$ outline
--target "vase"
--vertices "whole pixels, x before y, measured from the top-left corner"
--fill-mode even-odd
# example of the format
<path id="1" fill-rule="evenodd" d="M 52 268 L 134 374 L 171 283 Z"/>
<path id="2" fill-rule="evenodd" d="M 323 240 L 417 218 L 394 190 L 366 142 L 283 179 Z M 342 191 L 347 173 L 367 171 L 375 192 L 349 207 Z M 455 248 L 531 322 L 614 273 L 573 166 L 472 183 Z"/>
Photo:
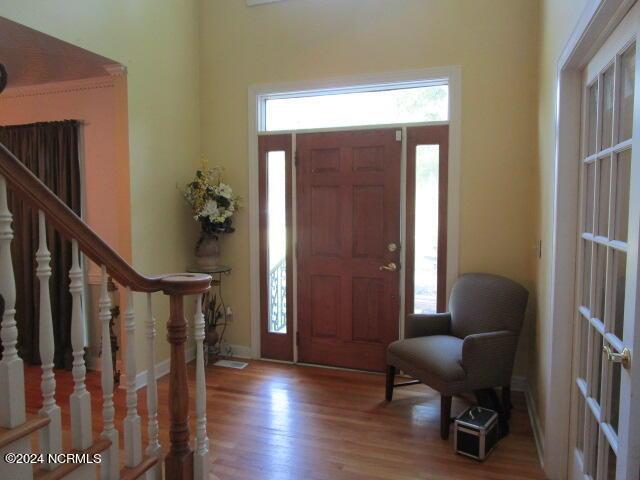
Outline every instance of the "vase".
<path id="1" fill-rule="evenodd" d="M 218 240 L 218 236 L 214 234 L 205 232 L 201 232 L 201 234 L 195 249 L 196 262 L 198 266 L 204 269 L 213 269 L 218 266 L 220 251 Z"/>

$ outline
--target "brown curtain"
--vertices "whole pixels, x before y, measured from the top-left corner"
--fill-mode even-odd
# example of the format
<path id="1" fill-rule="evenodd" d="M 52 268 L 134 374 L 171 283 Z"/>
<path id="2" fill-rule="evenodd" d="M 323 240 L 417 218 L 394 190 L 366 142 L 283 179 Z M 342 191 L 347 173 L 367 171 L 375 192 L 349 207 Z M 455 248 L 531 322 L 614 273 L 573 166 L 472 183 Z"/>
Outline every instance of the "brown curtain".
<path id="1" fill-rule="evenodd" d="M 79 216 L 81 211 L 80 166 L 78 148 L 79 123 L 75 120 L 0 127 L 0 141 L 42 181 L 52 191 Z M 35 255 L 38 248 L 38 212 L 13 195 L 9 187 L 9 206 L 13 216 L 14 239 L 12 245 L 12 253 L 16 282 L 16 319 L 19 333 L 18 344 L 19 355 L 26 361 L 35 364 L 40 363 L 38 342 L 39 334 L 39 283 L 35 273 L 36 265 Z M 50 290 L 55 346 L 55 366 L 71 369 L 71 296 L 69 292 L 69 270 L 71 266 L 71 245 L 69 239 L 63 239 L 51 226 L 47 225 L 48 246 L 52 257 L 51 261 L 52 275 L 50 279 Z"/>

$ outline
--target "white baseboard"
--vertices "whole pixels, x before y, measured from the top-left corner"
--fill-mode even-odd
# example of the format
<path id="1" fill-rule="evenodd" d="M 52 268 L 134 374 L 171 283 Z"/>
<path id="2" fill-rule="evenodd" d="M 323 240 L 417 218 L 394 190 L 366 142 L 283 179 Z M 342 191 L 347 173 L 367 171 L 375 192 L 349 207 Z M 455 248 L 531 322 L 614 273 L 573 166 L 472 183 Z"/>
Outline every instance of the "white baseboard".
<path id="1" fill-rule="evenodd" d="M 512 391 L 522 392 L 525 393 L 528 389 L 528 385 L 527 380 L 525 376 L 515 375 L 513 377 L 512 375 L 511 387 Z"/>
<path id="2" fill-rule="evenodd" d="M 544 470 L 544 437 L 539 416 L 537 410 L 536 404 L 533 398 L 530 387 L 526 378 L 522 376 L 522 390 L 518 390 L 524 392 L 529 417 L 540 464 Z M 512 381 L 516 379 L 515 376 Z M 516 390 L 515 386 L 513 389 Z"/>
<path id="3" fill-rule="evenodd" d="M 240 345 L 230 345 L 233 357 L 249 359 L 253 358 L 251 347 Z M 168 374 L 170 369 L 170 359 L 168 358 L 155 365 L 156 380 Z M 136 390 L 147 386 L 147 370 L 143 370 L 136 375 Z M 195 346 L 192 346 L 186 349 L 186 362 L 188 363 L 195 360 L 196 354 Z M 123 374 L 120 384 L 120 388 L 126 388 L 126 375 Z"/>
<path id="4" fill-rule="evenodd" d="M 156 380 L 168 374 L 170 370 L 170 358 L 168 358 L 159 362 L 155 365 Z M 139 372 L 136 376 L 136 390 L 139 390 L 147 385 L 147 369 Z M 194 345 L 186 349 L 185 353 L 186 363 L 188 363 L 194 360 L 196 351 Z M 120 388 L 126 388 L 126 375 L 123 373 L 120 383 Z"/>
<path id="5" fill-rule="evenodd" d="M 100 357 L 88 355 L 86 358 L 86 367 L 89 371 L 90 370 L 100 371 Z"/>
<path id="6" fill-rule="evenodd" d="M 233 358 L 234 357 L 247 359 L 251 359 L 255 358 L 251 347 L 242 345 L 228 345 L 231 349 Z"/>

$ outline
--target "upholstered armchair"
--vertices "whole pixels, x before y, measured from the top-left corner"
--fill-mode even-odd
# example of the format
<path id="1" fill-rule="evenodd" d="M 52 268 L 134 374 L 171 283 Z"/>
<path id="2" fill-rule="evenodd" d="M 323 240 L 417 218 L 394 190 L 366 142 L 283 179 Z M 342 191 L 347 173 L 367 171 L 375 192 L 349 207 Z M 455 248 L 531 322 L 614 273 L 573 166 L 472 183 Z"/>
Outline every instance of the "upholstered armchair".
<path id="1" fill-rule="evenodd" d="M 510 387 L 514 358 L 528 298 L 528 291 L 517 283 L 503 277 L 487 274 L 474 273 L 461 276 L 452 287 L 448 313 L 408 315 L 405 325 L 405 338 L 390 344 L 387 351 L 387 370 L 386 399 L 391 402 L 394 387 L 415 383 L 424 383 L 441 393 L 441 437 L 446 440 L 449 434 L 452 396 L 465 392 L 472 392 L 502 386 L 503 406 L 510 409 Z M 416 381 L 394 385 L 394 376 L 398 369 L 412 376 Z"/>

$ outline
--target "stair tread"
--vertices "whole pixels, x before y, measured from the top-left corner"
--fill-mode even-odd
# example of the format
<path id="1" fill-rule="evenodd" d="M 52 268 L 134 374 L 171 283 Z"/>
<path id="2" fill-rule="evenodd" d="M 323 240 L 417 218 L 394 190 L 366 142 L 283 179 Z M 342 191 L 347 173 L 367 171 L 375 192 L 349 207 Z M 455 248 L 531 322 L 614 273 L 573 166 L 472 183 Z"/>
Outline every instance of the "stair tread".
<path id="1" fill-rule="evenodd" d="M 0 448 L 3 448 L 18 440 L 27 436 L 50 423 L 50 419 L 46 417 L 32 416 L 19 426 L 12 428 L 0 428 Z"/>
<path id="2" fill-rule="evenodd" d="M 35 470 L 33 479 L 37 480 L 58 480 L 63 478 L 70 473 L 79 468 L 88 464 L 85 463 L 66 463 L 53 470 L 46 470 L 42 468 L 39 468 Z M 82 450 L 72 449 L 69 453 L 93 455 L 107 450 L 111 445 L 111 440 L 104 438 L 100 438 L 86 449 Z"/>
<path id="3" fill-rule="evenodd" d="M 136 479 L 140 477 L 151 468 L 158 463 L 158 458 L 156 457 L 145 456 L 141 462 L 137 466 L 133 467 L 126 467 L 121 470 L 121 480 L 132 480 Z"/>

